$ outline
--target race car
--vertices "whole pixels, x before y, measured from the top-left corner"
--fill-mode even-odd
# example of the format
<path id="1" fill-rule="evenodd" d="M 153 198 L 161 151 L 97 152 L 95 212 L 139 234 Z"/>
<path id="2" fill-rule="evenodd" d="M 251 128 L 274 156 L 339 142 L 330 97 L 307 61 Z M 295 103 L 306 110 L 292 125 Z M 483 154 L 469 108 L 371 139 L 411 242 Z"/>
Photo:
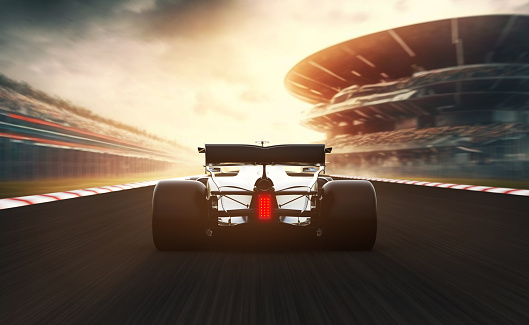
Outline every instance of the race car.
<path id="1" fill-rule="evenodd" d="M 164 180 L 157 183 L 153 195 L 152 224 L 153 241 L 158 250 L 186 250 L 201 249 L 214 238 L 245 233 L 267 233 L 269 243 L 276 240 L 272 229 L 279 229 L 286 234 L 303 232 L 328 249 L 351 250 L 370 250 L 375 243 L 377 230 L 377 206 L 375 189 L 368 180 L 335 180 L 325 175 L 325 155 L 331 152 L 332 148 L 326 148 L 324 144 L 292 144 L 268 146 L 237 144 L 206 144 L 204 148 L 198 148 L 199 153 L 205 154 L 205 176 L 179 180 Z"/>

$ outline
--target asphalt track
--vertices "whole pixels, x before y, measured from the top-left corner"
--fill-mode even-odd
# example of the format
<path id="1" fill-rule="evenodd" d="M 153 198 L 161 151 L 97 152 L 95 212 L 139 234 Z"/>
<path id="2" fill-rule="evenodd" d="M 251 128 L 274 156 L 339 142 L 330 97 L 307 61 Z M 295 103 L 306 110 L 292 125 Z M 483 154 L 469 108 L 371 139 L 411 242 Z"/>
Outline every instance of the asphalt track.
<path id="1" fill-rule="evenodd" d="M 0 324 L 121 324 L 171 323 L 176 324 L 463 324 L 529 324 L 529 198 L 509 195 L 474 192 L 408 185 L 374 182 L 379 199 L 379 231 L 376 245 L 371 252 L 354 252 L 311 250 L 211 250 L 196 252 L 157 252 L 152 244 L 150 218 L 152 187 L 136 189 L 11 209 L 0 211 Z"/>

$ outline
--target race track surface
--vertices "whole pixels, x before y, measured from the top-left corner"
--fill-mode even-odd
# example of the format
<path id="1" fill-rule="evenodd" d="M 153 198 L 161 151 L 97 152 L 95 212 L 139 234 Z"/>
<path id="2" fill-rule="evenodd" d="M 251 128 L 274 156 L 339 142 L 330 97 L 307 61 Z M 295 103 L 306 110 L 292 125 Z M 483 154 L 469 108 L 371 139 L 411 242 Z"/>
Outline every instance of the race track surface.
<path id="1" fill-rule="evenodd" d="M 124 191 L 0 211 L 0 324 L 121 324 L 310 324 L 529 324 L 529 198 L 505 195 L 386 183 L 374 183 L 379 199 L 379 231 L 376 245 L 371 252 L 354 252 L 311 250 L 212 250 L 196 252 L 157 252 L 152 244 L 150 218 L 152 187 Z"/>

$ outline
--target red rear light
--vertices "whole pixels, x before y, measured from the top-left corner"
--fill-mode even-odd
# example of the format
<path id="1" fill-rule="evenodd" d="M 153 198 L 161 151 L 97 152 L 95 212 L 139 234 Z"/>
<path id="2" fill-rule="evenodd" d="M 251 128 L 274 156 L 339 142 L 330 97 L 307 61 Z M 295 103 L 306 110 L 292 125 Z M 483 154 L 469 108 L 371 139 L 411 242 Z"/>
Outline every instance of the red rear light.
<path id="1" fill-rule="evenodd" d="M 269 193 L 260 193 L 259 195 L 258 193 L 257 208 L 257 215 L 259 220 L 270 220 L 272 216 L 272 201 L 271 194 Z"/>

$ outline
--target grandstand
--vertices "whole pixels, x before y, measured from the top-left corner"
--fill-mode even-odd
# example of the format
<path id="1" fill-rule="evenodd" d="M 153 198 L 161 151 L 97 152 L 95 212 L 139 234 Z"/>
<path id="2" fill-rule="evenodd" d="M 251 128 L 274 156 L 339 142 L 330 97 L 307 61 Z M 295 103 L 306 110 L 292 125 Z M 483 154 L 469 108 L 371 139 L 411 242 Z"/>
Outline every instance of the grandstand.
<path id="1" fill-rule="evenodd" d="M 489 15 L 448 19 L 401 27 L 360 37 L 329 47 L 306 58 L 289 71 L 285 79 L 285 87 L 293 96 L 315 105 L 305 113 L 303 124 L 311 129 L 326 132 L 326 143 L 334 147 L 330 165 L 333 170 L 378 175 L 508 178 L 529 178 L 529 44 L 526 39 L 526 32 L 529 28 L 529 16 L 507 15 Z"/>
<path id="2" fill-rule="evenodd" d="M 59 99 L 53 98 L 24 84 L 16 82 L 0 74 L 0 152 L 2 156 L 0 160 L 0 181 L 27 180 L 47 178 L 130 176 L 136 174 L 152 173 L 158 175 L 173 170 L 184 161 L 176 154 L 186 149 L 177 143 L 168 141 L 114 121 L 100 117 L 87 110 L 74 106 Z"/>

